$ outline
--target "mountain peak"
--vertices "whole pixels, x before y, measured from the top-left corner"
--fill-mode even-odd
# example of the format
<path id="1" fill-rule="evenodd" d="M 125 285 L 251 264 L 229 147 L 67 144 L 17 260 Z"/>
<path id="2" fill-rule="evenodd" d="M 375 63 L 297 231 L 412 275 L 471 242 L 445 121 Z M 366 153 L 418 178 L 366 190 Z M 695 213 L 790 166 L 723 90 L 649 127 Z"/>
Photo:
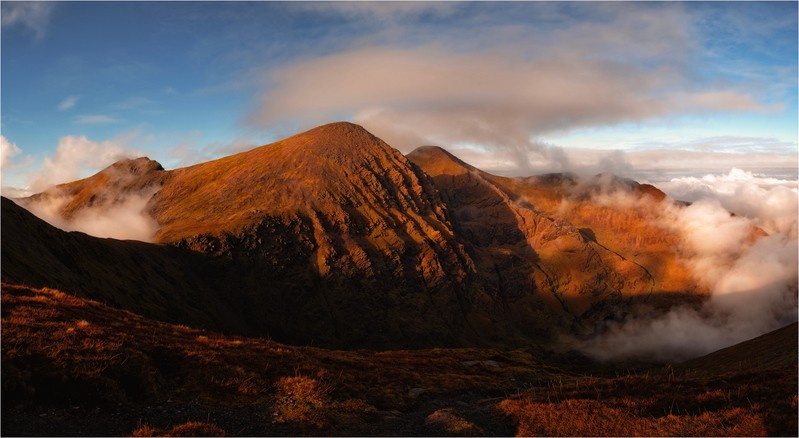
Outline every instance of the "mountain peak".
<path id="1" fill-rule="evenodd" d="M 119 171 L 124 171 L 133 175 L 146 174 L 155 171 L 163 171 L 164 169 L 162 165 L 157 161 L 153 160 L 148 157 L 139 157 L 134 159 L 123 159 L 116 162 L 107 167 L 104 171 L 111 169 Z"/>
<path id="2" fill-rule="evenodd" d="M 286 140 L 297 140 L 290 142 L 300 146 L 306 146 L 324 151 L 343 151 L 376 146 L 382 149 L 390 149 L 390 147 L 377 137 L 361 126 L 348 122 L 336 122 L 317 127 L 291 137 Z"/>
<path id="3" fill-rule="evenodd" d="M 475 168 L 461 160 L 443 148 L 438 146 L 426 145 L 417 148 L 407 155 L 408 159 L 426 169 L 428 173 L 460 174 L 475 170 Z"/>
<path id="4" fill-rule="evenodd" d="M 365 134 L 371 136 L 371 133 L 360 125 L 344 121 L 339 121 L 326 124 L 310 129 L 305 133 L 323 133 L 339 135 Z"/>

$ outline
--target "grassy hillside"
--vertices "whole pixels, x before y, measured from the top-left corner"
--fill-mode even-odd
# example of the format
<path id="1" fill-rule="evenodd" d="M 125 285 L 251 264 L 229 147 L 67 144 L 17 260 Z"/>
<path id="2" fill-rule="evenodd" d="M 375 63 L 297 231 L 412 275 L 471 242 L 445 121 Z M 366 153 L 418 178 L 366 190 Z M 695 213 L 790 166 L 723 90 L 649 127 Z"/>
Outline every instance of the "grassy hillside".
<path id="1" fill-rule="evenodd" d="M 724 375 L 708 377 L 677 369 L 652 369 L 600 377 L 580 375 L 549 366 L 537 359 L 541 354 L 523 350 L 445 349 L 406 351 L 341 351 L 289 346 L 267 340 L 235 337 L 158 322 L 54 290 L 2 284 L 2 434 L 11 435 L 229 434 L 234 435 L 535 435 L 793 435 L 796 431 L 796 363 L 767 365 L 755 371 L 729 368 Z M 796 358 L 796 343 L 785 355 Z M 744 355 L 746 344 L 736 347 Z"/>

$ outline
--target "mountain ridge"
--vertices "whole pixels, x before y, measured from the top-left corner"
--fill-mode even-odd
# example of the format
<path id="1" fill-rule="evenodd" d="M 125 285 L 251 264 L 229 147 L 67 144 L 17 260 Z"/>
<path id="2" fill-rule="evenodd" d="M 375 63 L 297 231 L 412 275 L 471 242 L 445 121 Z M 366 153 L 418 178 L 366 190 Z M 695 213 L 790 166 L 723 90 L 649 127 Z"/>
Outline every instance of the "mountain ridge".
<path id="1" fill-rule="evenodd" d="M 211 293 L 230 298 L 262 326 L 258 329 L 290 342 L 338 346 L 524 345 L 529 342 L 549 342 L 561 331 L 592 332 L 607 319 L 623 317 L 635 302 L 646 301 L 664 279 L 606 236 L 603 229 L 575 225 L 570 218 L 549 209 L 547 202 L 567 196 L 546 185 L 553 184 L 563 190 L 569 177 L 548 177 L 546 182 L 498 177 L 474 168 L 438 146 L 423 147 L 405 156 L 358 125 L 344 122 L 325 125 L 249 151 L 179 169 L 165 170 L 157 162 L 144 158 L 119 162 L 91 177 L 57 187 L 75 195 L 64 215 L 113 203 L 131 194 L 148 196 L 145 212 L 159 222 L 155 242 L 200 255 L 208 260 Z M 634 184 L 604 176 L 619 190 L 635 190 Z M 664 259 L 661 253 L 652 253 L 650 266 Z M 536 197 L 535 190 L 553 198 Z M 695 290 L 687 281 L 685 291 Z"/>

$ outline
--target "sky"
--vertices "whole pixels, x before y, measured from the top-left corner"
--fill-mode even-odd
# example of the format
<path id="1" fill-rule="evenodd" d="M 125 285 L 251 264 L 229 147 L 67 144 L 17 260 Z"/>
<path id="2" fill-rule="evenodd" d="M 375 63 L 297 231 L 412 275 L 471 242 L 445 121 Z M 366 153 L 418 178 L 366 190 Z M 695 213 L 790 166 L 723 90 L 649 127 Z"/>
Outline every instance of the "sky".
<path id="1" fill-rule="evenodd" d="M 726 174 L 733 169 L 796 180 L 797 158 L 797 2 L 506 2 L 314 2 L 2 2 L 0 137 L 3 193 L 14 196 L 43 190 L 50 185 L 86 177 L 121 158 L 146 155 L 168 168 L 182 167 L 266 144 L 324 123 L 343 120 L 357 122 L 404 153 L 424 144 L 439 144 L 475 166 L 498 174 L 521 175 L 562 171 L 589 172 L 608 171 L 638 179 L 665 180 L 674 175 Z"/>

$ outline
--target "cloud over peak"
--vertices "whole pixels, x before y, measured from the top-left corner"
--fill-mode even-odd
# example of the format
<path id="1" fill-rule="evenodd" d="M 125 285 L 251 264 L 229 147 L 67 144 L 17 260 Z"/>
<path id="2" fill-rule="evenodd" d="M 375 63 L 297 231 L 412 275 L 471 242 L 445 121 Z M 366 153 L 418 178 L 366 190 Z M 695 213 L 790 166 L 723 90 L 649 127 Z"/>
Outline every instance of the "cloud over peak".
<path id="1" fill-rule="evenodd" d="M 512 156 L 523 173 L 532 163 L 554 152 L 542 146 L 541 138 L 581 129 L 619 125 L 687 115 L 733 112 L 762 112 L 780 109 L 747 87 L 698 77 L 694 64 L 699 51 L 694 20 L 680 5 L 601 4 L 580 6 L 578 14 L 568 5 L 524 5 L 507 5 L 536 14 L 537 27 L 494 20 L 489 12 L 464 22 L 462 29 L 442 32 L 426 26 L 413 29 L 399 27 L 366 41 L 360 39 L 329 55 L 301 58 L 271 69 L 263 75 L 263 89 L 246 121 L 262 127 L 300 119 L 308 126 L 334 119 L 351 119 L 405 152 L 422 144 L 477 145 Z M 406 35 L 402 42 L 391 36 Z"/>

